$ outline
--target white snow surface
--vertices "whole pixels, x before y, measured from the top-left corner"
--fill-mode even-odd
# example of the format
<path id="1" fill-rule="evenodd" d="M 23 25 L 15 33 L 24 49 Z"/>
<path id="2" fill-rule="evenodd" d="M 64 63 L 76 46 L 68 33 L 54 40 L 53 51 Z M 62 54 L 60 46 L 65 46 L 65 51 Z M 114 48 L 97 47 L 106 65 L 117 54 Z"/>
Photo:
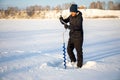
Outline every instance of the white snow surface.
<path id="1" fill-rule="evenodd" d="M 64 69 L 63 60 L 63 34 L 64 30 L 63 25 L 60 24 L 59 20 L 53 20 L 49 19 L 41 20 L 37 19 L 29 20 L 7 20 L 1 19 L 0 22 L 0 80 L 120 80 L 120 20 L 118 19 L 85 19 L 83 24 L 84 30 L 84 43 L 83 47 L 84 63 L 83 67 L 79 69 L 74 68 L 69 64 L 70 60 L 67 54 L 67 69 Z M 65 41 L 67 47 L 67 43 L 69 31 L 68 29 L 65 33 Z"/>

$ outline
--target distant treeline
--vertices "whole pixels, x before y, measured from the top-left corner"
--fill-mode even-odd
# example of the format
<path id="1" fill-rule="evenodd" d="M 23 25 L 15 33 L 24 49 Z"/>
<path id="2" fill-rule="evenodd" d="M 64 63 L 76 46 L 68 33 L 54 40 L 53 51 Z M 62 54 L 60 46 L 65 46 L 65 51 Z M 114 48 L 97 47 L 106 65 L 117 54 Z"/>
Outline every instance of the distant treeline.
<path id="1" fill-rule="evenodd" d="M 67 9 L 71 6 L 71 4 L 75 3 L 74 2 L 72 3 L 67 3 L 60 5 L 58 5 L 54 7 L 48 6 L 50 5 L 44 6 L 39 5 L 29 6 L 24 9 L 20 9 L 17 7 L 9 7 L 6 9 L 0 9 L 0 18 L 5 18 L 16 17 L 17 16 L 19 18 L 29 18 L 34 16 L 34 15 L 38 16 L 39 14 L 39 17 L 44 17 L 46 11 L 51 11 L 52 10 L 57 12 L 61 12 L 59 11 Z M 83 6 L 85 5 L 78 6 L 79 9 L 87 9 L 85 8 L 92 9 L 101 9 L 106 10 L 104 9 L 111 10 L 120 10 L 120 3 L 114 3 L 113 1 L 109 1 L 108 3 L 98 1 L 96 2 L 92 2 L 89 7 Z"/>
<path id="2" fill-rule="evenodd" d="M 89 7 L 91 9 L 102 9 L 115 10 L 120 10 L 120 3 L 114 3 L 113 1 L 109 1 L 108 3 L 98 1 L 96 2 L 92 2 Z"/>

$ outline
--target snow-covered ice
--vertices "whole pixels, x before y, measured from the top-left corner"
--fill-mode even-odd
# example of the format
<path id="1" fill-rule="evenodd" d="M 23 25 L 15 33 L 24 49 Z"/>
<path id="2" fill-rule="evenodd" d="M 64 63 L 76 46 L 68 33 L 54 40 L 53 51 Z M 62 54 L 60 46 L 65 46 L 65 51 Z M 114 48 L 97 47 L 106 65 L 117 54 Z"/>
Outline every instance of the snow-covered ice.
<path id="1" fill-rule="evenodd" d="M 63 62 L 63 53 L 62 49 L 63 43 L 63 35 L 64 29 L 62 25 L 60 24 L 59 20 L 52 20 L 48 19 L 42 20 L 37 19 L 29 20 L 7 20 L 1 19 L 0 22 L 0 80 L 120 80 L 120 27 L 120 20 L 118 19 L 85 19 L 84 22 L 84 43 L 83 47 L 84 57 L 84 64 L 82 68 L 81 69 L 77 69 L 73 68 L 68 63 L 67 65 L 67 69 L 64 69 Z M 65 42 L 67 46 L 67 42 L 69 30 L 68 29 L 65 33 Z M 67 59 L 69 62 L 69 59 L 67 55 Z"/>

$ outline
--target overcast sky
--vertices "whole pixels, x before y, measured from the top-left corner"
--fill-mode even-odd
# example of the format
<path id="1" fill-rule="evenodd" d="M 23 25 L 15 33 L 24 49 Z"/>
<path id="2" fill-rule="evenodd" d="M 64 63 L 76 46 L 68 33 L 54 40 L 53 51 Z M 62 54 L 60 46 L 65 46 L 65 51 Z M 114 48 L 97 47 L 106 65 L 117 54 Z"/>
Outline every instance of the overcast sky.
<path id="1" fill-rule="evenodd" d="M 108 2 L 106 1 L 110 1 L 108 0 L 0 0 L 0 9 L 7 9 L 5 8 L 9 7 L 13 6 L 11 7 L 25 8 L 28 6 L 35 5 L 40 5 L 44 6 L 48 5 L 51 6 L 55 6 L 59 4 L 61 5 L 61 4 L 65 3 L 69 3 L 74 2 L 79 5 L 86 5 L 88 7 L 91 2 L 95 1 L 95 2 L 99 1 L 103 2 L 102 1 Z M 110 0 L 115 2 L 120 2 L 120 0 Z"/>

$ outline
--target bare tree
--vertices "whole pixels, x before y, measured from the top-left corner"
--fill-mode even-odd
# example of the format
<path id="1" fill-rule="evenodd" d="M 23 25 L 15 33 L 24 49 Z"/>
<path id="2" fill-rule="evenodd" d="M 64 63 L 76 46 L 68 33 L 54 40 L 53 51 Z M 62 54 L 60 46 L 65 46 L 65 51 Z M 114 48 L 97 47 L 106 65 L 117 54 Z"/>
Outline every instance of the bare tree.
<path id="1" fill-rule="evenodd" d="M 114 6 L 114 10 L 120 10 L 120 3 L 115 3 Z"/>
<path id="2" fill-rule="evenodd" d="M 109 1 L 108 4 L 108 9 L 113 10 L 114 9 L 114 5 L 113 1 Z"/>
<path id="3" fill-rule="evenodd" d="M 5 9 L 5 14 L 6 16 L 10 15 L 11 16 L 15 16 L 19 10 L 17 7 L 8 7 L 6 11 Z"/>
<path id="4" fill-rule="evenodd" d="M 89 7 L 91 9 L 95 9 L 96 7 L 96 2 L 92 2 Z"/>
<path id="5" fill-rule="evenodd" d="M 39 12 L 43 10 L 42 6 L 34 5 L 36 6 L 30 6 L 26 8 L 27 15 L 31 17 L 32 16 L 36 13 L 34 12 Z"/>
<path id="6" fill-rule="evenodd" d="M 108 9 L 111 10 L 120 10 L 120 3 L 114 3 L 113 1 L 109 1 L 108 4 Z"/>
<path id="7" fill-rule="evenodd" d="M 48 11 L 52 8 L 48 5 L 47 6 L 46 5 L 44 9 L 47 11 Z"/>
<path id="8" fill-rule="evenodd" d="M 31 17 L 32 16 L 34 15 L 35 11 L 34 7 L 32 6 L 26 8 L 27 15 Z"/>
<path id="9" fill-rule="evenodd" d="M 106 8 L 106 4 L 105 1 L 103 2 L 102 3 L 102 7 L 105 11 Z"/>
<path id="10" fill-rule="evenodd" d="M 102 2 L 98 1 L 97 0 L 96 7 L 98 9 L 103 9 Z"/>

